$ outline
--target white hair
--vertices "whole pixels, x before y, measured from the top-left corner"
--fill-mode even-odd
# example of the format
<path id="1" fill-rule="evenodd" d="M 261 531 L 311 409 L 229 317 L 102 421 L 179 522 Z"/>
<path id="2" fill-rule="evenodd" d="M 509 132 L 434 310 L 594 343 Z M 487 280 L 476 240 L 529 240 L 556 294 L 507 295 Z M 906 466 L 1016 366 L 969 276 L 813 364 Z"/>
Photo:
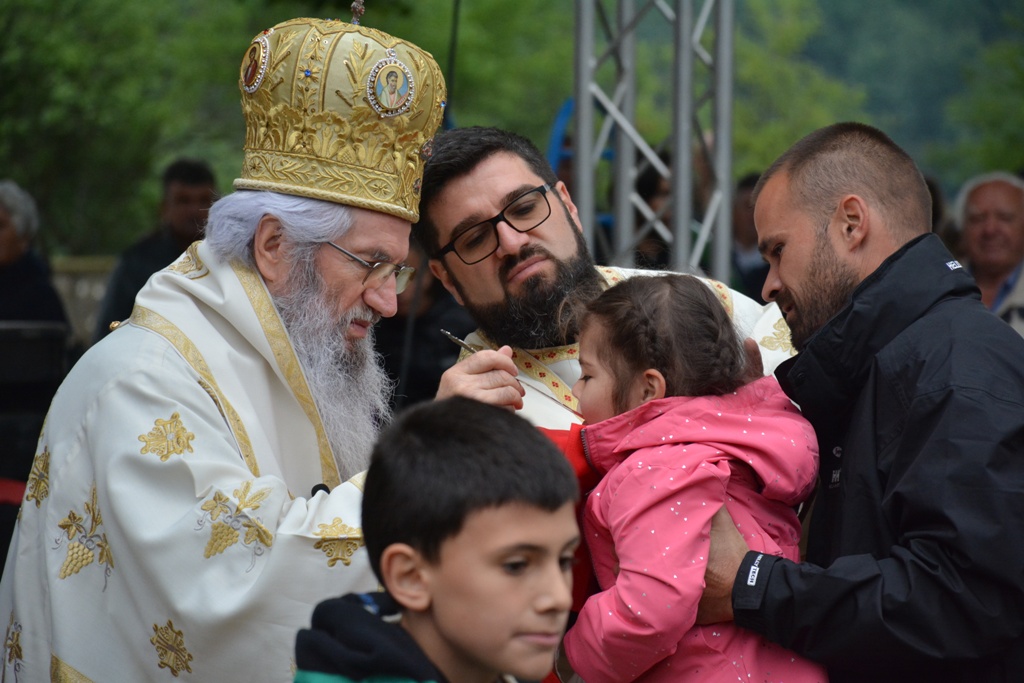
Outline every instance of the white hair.
<path id="1" fill-rule="evenodd" d="M 240 190 L 221 198 L 211 207 L 205 233 L 205 241 L 219 258 L 227 262 L 239 261 L 254 267 L 253 245 L 256 228 L 264 215 L 273 215 L 281 222 L 290 242 L 300 247 L 336 240 L 345 234 L 353 224 L 353 211 L 347 206 L 326 201 L 265 191 Z"/>
<path id="2" fill-rule="evenodd" d="M 36 203 L 31 195 L 12 180 L 1 180 L 0 185 L 0 206 L 7 210 L 19 236 L 32 239 L 38 231 L 39 223 L 39 217 Z"/>
<path id="3" fill-rule="evenodd" d="M 954 214 L 955 225 L 957 230 L 962 232 L 965 224 L 967 208 L 967 201 L 971 193 L 980 186 L 996 182 L 1002 182 L 1010 185 L 1021 191 L 1022 199 L 1022 209 L 1024 209 L 1024 179 L 1010 173 L 1001 171 L 996 171 L 972 177 L 964 183 L 960 190 L 955 203 Z"/>

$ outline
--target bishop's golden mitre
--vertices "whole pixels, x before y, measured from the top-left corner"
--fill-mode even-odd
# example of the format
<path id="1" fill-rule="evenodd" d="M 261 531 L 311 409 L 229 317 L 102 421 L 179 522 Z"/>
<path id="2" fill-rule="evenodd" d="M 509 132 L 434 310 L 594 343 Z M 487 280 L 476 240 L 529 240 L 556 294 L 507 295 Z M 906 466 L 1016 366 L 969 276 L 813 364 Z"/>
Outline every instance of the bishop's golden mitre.
<path id="1" fill-rule="evenodd" d="M 441 122 L 446 102 L 444 77 L 432 56 L 413 44 L 371 28 L 339 21 L 299 18 L 279 24 L 255 36 L 243 56 L 239 77 L 246 131 L 242 176 L 233 183 L 237 190 L 265 190 L 314 198 L 386 213 L 415 223 L 418 219 L 421 177 L 429 143 Z"/>

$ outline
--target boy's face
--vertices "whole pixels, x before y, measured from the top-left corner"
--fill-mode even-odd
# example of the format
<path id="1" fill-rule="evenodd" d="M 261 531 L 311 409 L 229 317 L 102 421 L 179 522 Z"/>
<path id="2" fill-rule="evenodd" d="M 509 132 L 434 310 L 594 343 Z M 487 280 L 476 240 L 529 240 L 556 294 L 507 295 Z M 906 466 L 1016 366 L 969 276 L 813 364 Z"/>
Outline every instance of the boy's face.
<path id="1" fill-rule="evenodd" d="M 551 670 L 571 605 L 571 568 L 579 537 L 573 503 L 567 503 L 553 513 L 521 502 L 471 512 L 459 534 L 442 543 L 438 563 L 425 566 L 424 578 L 431 596 L 428 611 L 403 622 L 428 656 L 452 683 L 491 682 L 502 672 L 521 679 L 540 680 Z"/>

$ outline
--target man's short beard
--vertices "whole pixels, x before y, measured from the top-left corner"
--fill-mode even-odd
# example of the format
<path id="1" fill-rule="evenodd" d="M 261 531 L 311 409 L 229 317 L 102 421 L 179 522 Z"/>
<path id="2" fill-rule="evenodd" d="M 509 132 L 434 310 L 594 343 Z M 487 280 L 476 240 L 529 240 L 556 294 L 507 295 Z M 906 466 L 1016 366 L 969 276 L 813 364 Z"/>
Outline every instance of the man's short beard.
<path id="1" fill-rule="evenodd" d="M 499 268 L 499 278 L 504 286 L 511 269 L 524 260 L 542 254 L 556 263 L 555 279 L 547 281 L 540 276 L 534 276 L 523 283 L 523 291 L 519 294 L 506 293 L 505 300 L 492 304 L 474 304 L 456 277 L 452 280 L 467 309 L 482 330 L 493 342 L 526 349 L 536 349 L 563 345 L 574 341 L 579 331 L 579 318 L 582 312 L 580 304 L 590 301 L 602 292 L 603 283 L 580 231 L 573 229 L 577 247 L 576 254 L 563 261 L 558 261 L 545 249 L 539 246 L 527 246 L 515 256 L 506 257 Z M 566 211 L 567 219 L 572 226 L 572 219 Z"/>
<path id="2" fill-rule="evenodd" d="M 813 335 L 849 304 L 853 292 L 859 284 L 859 279 L 851 267 L 839 260 L 834 248 L 822 232 L 816 236 L 816 242 L 808 271 L 811 277 L 801 292 L 802 296 L 795 293 L 783 292 L 776 300 L 780 306 L 795 304 L 796 315 L 790 326 L 792 343 L 797 351 L 803 351 Z"/>
<path id="3" fill-rule="evenodd" d="M 298 253 L 289 275 L 286 292 L 273 298 L 303 369 L 343 480 L 366 469 L 380 426 L 388 422 L 391 416 L 389 402 L 393 387 L 374 348 L 372 327 L 367 337 L 349 342 L 345 335 L 351 321 L 356 318 L 372 318 L 373 314 L 361 308 L 352 309 L 339 318 L 334 302 L 330 300 L 314 261 L 315 251 L 307 254 Z"/>

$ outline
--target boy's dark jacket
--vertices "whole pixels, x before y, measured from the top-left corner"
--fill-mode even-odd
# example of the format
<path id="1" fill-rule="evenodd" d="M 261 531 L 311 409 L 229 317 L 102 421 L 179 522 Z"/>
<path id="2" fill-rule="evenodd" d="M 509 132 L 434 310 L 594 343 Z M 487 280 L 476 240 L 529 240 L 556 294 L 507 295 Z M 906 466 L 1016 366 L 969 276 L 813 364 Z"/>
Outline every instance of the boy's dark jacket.
<path id="1" fill-rule="evenodd" d="M 297 683 L 307 683 L 328 681 L 357 682 L 378 680 L 447 683 L 447 679 L 429 660 L 408 632 L 397 623 L 400 616 L 399 607 L 387 593 L 351 594 L 322 602 L 314 609 L 311 628 L 298 631 L 296 645 Z"/>

